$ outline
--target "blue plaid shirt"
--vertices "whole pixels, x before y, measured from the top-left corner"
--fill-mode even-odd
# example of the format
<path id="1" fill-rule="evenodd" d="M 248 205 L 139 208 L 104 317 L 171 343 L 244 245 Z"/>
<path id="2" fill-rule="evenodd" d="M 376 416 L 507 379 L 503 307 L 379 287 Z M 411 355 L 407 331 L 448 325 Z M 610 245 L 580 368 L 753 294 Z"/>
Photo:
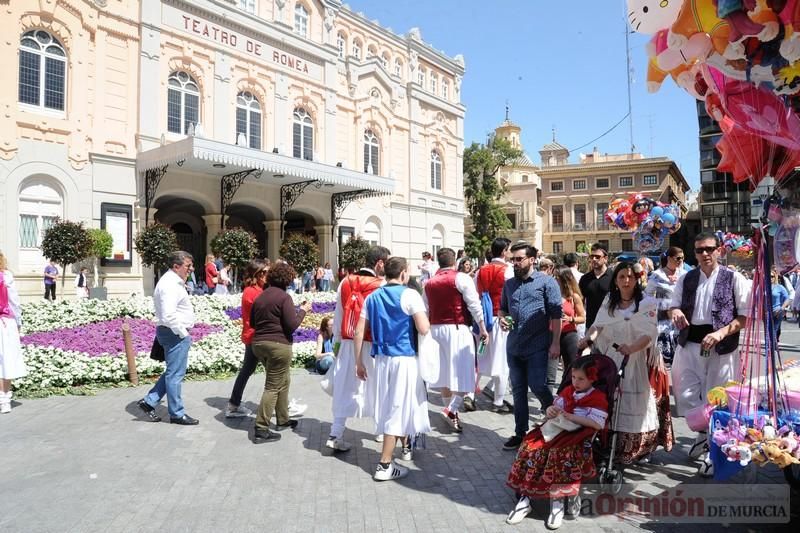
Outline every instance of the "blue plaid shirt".
<path id="1" fill-rule="evenodd" d="M 507 353 L 512 356 L 523 358 L 533 354 L 548 351 L 552 340 L 552 336 L 549 328 L 551 319 L 560 319 L 562 315 L 561 294 L 557 283 L 554 278 L 535 270 L 526 280 L 520 280 L 515 277 L 506 281 L 502 291 L 500 309 L 513 318 L 515 325 L 509 333 L 507 341 Z"/>

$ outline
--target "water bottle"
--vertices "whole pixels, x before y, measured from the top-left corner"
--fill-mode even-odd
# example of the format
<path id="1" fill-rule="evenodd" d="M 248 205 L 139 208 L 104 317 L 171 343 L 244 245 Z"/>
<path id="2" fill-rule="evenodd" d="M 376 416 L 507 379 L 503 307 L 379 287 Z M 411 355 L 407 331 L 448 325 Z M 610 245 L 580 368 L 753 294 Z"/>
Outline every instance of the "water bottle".
<path id="1" fill-rule="evenodd" d="M 700 357 L 706 358 L 710 356 L 711 355 L 711 351 L 709 348 L 701 347 Z"/>
<path id="2" fill-rule="evenodd" d="M 478 356 L 482 356 L 485 350 L 486 344 L 486 340 L 482 338 L 478 345 L 477 352 Z"/>

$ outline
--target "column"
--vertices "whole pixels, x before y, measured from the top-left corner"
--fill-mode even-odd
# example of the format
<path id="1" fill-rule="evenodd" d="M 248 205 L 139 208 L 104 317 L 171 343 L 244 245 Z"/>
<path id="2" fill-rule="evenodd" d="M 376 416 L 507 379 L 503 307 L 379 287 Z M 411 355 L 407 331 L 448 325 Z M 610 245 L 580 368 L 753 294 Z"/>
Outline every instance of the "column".
<path id="1" fill-rule="evenodd" d="M 336 263 L 335 259 L 332 255 L 334 243 L 332 239 L 333 226 L 328 224 L 314 226 L 317 236 L 318 244 L 320 252 L 320 260 L 323 265 L 326 262 Z"/>
<path id="2" fill-rule="evenodd" d="M 215 236 L 221 232 L 222 228 L 221 219 L 222 215 L 218 213 L 216 214 L 209 214 L 202 216 L 207 230 L 206 251 L 207 253 L 211 253 L 211 242 Z"/>
<path id="3" fill-rule="evenodd" d="M 206 127 L 207 135 L 212 138 L 235 144 L 236 140 L 234 122 L 231 117 L 231 112 L 233 108 L 229 103 L 231 73 L 229 56 L 220 50 L 215 51 L 213 95 L 211 102 L 213 107 L 213 123 L 209 124 L 206 118 Z"/>
<path id="4" fill-rule="evenodd" d="M 271 261 L 275 261 L 280 255 L 279 250 L 281 243 L 281 231 L 282 221 L 278 220 L 270 220 L 262 222 L 266 230 L 267 246 L 267 256 Z"/>

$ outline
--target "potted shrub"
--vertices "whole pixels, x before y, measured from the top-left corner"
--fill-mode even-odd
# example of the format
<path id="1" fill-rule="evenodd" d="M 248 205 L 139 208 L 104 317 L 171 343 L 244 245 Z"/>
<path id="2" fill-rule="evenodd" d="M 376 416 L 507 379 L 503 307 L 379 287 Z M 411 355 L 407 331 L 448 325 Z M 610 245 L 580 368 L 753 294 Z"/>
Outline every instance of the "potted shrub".
<path id="1" fill-rule="evenodd" d="M 257 252 L 258 246 L 257 240 L 253 234 L 241 228 L 232 228 L 218 233 L 211 241 L 210 246 L 213 253 L 221 257 L 225 264 L 233 266 L 233 273 L 231 277 L 233 281 L 235 290 L 238 290 L 238 279 L 239 269 L 246 266 L 255 256 Z"/>
<path id="2" fill-rule="evenodd" d="M 45 257 L 61 265 L 61 276 L 62 294 L 67 265 L 78 262 L 90 256 L 92 243 L 89 233 L 81 222 L 64 221 L 57 219 L 54 224 L 45 230 L 42 238 L 41 249 Z"/>

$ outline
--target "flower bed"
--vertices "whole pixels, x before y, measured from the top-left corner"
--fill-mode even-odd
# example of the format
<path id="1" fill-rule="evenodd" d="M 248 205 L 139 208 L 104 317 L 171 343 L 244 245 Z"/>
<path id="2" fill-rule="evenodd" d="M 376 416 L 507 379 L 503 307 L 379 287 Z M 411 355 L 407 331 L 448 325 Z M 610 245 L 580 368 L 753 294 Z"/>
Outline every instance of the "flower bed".
<path id="1" fill-rule="evenodd" d="M 121 384 L 127 381 L 127 366 L 122 337 L 122 325 L 126 320 L 131 327 L 133 346 L 137 353 L 137 371 L 142 376 L 154 376 L 163 372 L 163 364 L 149 359 L 149 353 L 155 333 L 153 299 L 139 297 L 122 300 L 89 300 L 29 303 L 23 305 L 22 349 L 29 372 L 27 376 L 14 381 L 15 388 L 24 393 L 59 387 L 67 387 L 91 384 Z M 188 373 L 199 376 L 224 372 L 236 372 L 240 366 L 244 350 L 240 340 L 241 326 L 241 295 L 191 297 L 197 324 L 190 332 L 193 342 L 189 354 Z M 292 295 L 297 306 L 303 300 L 312 300 L 312 310 L 294 335 L 293 366 L 306 366 L 314 357 L 319 324 L 323 316 L 332 314 L 335 297 L 333 293 Z"/>

